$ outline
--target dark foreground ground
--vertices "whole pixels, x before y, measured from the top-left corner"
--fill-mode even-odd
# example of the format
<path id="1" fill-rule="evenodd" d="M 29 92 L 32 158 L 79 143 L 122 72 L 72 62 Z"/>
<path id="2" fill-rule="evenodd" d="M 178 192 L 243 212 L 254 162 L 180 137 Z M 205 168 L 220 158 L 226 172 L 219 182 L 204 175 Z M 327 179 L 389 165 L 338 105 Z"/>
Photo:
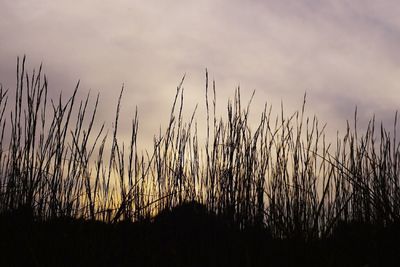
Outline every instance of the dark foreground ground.
<path id="1" fill-rule="evenodd" d="M 151 222 L 107 224 L 96 222 L 67 219 L 60 219 L 47 222 L 34 222 L 22 216 L 7 215 L 0 218 L 0 266 L 400 266 L 400 226 L 394 226 L 383 228 L 361 225 L 342 226 L 330 239 L 308 242 L 297 240 L 273 240 L 267 231 L 254 228 L 241 232 L 235 227 L 206 213 L 199 207 L 189 209 L 185 206 L 170 212 L 164 212 Z"/>

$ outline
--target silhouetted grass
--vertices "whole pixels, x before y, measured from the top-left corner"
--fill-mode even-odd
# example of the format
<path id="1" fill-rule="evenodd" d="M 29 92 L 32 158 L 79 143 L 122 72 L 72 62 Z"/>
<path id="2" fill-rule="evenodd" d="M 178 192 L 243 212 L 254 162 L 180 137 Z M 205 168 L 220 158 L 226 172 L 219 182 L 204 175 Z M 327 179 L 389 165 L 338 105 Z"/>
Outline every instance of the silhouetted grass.
<path id="1" fill-rule="evenodd" d="M 138 112 L 134 114 L 131 124 L 131 138 L 127 144 L 117 138 L 123 88 L 117 102 L 116 115 L 111 134 L 104 130 L 104 123 L 97 128 L 96 119 L 99 96 L 93 101 L 89 95 L 81 100 L 77 99 L 79 82 L 69 98 L 48 99 L 48 84 L 41 67 L 29 74 L 25 71 L 25 57 L 17 63 L 17 79 L 14 107 L 8 108 L 8 91 L 0 86 L 0 211 L 4 218 L 11 218 L 11 222 L 36 221 L 28 227 L 39 227 L 37 235 L 32 237 L 41 249 L 45 249 L 40 240 L 42 231 L 61 236 L 57 225 L 59 220 L 73 221 L 75 226 L 93 224 L 93 232 L 114 235 L 113 225 L 134 222 L 138 225 L 156 224 L 162 220 L 167 226 L 170 221 L 167 214 L 176 207 L 192 203 L 196 214 L 175 211 L 179 218 L 172 234 L 181 231 L 187 239 L 189 234 L 184 227 L 201 221 L 204 229 L 209 229 L 219 246 L 224 246 L 221 240 L 230 240 L 238 247 L 226 249 L 230 253 L 250 253 L 255 264 L 265 262 L 261 255 L 266 251 L 278 252 L 288 247 L 306 250 L 305 262 L 313 260 L 315 264 L 339 255 L 329 251 L 332 244 L 344 246 L 342 236 L 360 230 L 363 234 L 355 242 L 369 236 L 370 240 L 388 236 L 387 229 L 397 229 L 400 213 L 399 169 L 400 165 L 400 144 L 396 138 L 397 112 L 392 133 L 381 124 L 377 129 L 374 117 L 364 132 L 358 133 L 356 110 L 353 127 L 349 123 L 344 137 L 338 136 L 335 144 L 326 143 L 324 128 L 315 117 L 310 118 L 305 115 L 306 96 L 300 110 L 286 117 L 282 108 L 279 117 L 271 117 L 271 107 L 266 105 L 256 126 L 250 128 L 249 113 L 251 102 L 242 104 L 239 88 L 235 92 L 234 99 L 227 104 L 227 119 L 216 118 L 216 89 L 213 81 L 211 98 L 208 75 L 206 71 L 205 101 L 207 114 L 206 140 L 199 140 L 196 118 L 196 107 L 188 122 L 183 119 L 184 99 L 183 78 L 176 91 L 167 128 L 155 136 L 153 150 L 140 152 L 137 148 L 139 125 Z M 159 237 L 142 225 L 141 231 L 150 235 L 137 237 L 144 246 L 134 245 L 141 252 L 147 249 L 157 250 L 148 238 L 155 240 Z M 97 253 L 102 253 L 115 244 L 106 235 L 100 243 L 85 244 L 86 248 L 99 245 Z M 206 253 L 219 253 L 208 249 L 202 236 L 193 237 Z M 165 237 L 177 243 L 168 246 L 177 250 L 185 249 L 177 237 Z M 320 252 L 321 258 L 306 256 L 313 251 L 318 251 L 317 247 L 329 250 Z M 218 263 L 222 256 L 214 255 L 205 264 Z M 249 245 L 239 245 L 237 240 L 246 240 L 249 235 Z M 352 224 L 366 226 L 367 230 L 358 227 L 351 229 Z M 246 265 L 249 257 L 243 257 L 240 262 Z M 196 228 L 197 232 L 207 235 L 207 231 Z M 81 229 L 73 234 L 74 238 L 82 234 Z M 73 239 L 62 240 L 72 246 Z M 188 264 L 187 259 L 174 265 Z M 331 266 L 339 263 L 333 258 Z M 34 250 L 32 261 L 38 256 Z M 155 230 L 159 236 L 164 231 Z M 301 251 L 294 254 L 301 258 Z M 131 235 L 139 235 L 133 229 Z M 396 252 L 398 248 L 390 242 Z M 248 233 L 235 239 L 241 233 Z"/>

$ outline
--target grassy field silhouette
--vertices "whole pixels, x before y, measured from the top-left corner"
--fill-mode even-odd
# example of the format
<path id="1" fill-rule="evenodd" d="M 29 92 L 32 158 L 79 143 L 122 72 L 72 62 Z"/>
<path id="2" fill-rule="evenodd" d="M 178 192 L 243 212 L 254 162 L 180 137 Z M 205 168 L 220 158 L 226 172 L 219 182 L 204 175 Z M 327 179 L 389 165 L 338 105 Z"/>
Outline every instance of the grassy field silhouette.
<path id="1" fill-rule="evenodd" d="M 242 104 L 239 90 L 227 105 L 227 120 L 216 118 L 215 83 L 206 79 L 205 98 L 207 113 L 204 146 L 198 136 L 195 110 L 189 121 L 183 121 L 184 78 L 176 89 L 167 129 L 154 137 L 153 151 L 141 152 L 136 148 L 139 120 L 137 112 L 132 119 L 130 139 L 126 145 L 117 137 L 122 89 L 117 104 L 113 131 L 108 135 L 103 124 L 97 127 L 96 114 L 99 102 L 98 96 L 90 107 L 90 96 L 77 100 L 78 84 L 69 98 L 49 99 L 47 81 L 40 66 L 38 72 L 26 73 L 25 57 L 17 62 L 17 82 L 14 107 L 8 108 L 8 91 L 0 87 L 0 220 L 2 265 L 61 266 L 85 266 L 89 265 L 114 266 L 138 265 L 157 266 L 368 266 L 394 265 L 398 262 L 400 230 L 399 224 L 400 208 L 400 144 L 396 138 L 397 113 L 394 120 L 393 131 L 388 131 L 382 124 L 378 128 L 373 117 L 363 133 L 357 130 L 357 111 L 353 127 L 348 122 L 347 132 L 333 144 L 326 143 L 324 129 L 316 118 L 305 117 L 305 98 L 302 109 L 287 117 L 282 114 L 272 119 L 270 107 L 265 106 L 257 126 L 251 129 L 248 116 L 251 103 Z"/>

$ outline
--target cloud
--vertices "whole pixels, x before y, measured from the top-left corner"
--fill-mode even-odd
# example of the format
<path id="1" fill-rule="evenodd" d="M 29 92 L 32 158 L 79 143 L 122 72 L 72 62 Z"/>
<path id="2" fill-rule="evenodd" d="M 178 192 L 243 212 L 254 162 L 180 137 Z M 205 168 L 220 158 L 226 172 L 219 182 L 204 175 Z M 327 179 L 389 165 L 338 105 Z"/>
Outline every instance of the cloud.
<path id="1" fill-rule="evenodd" d="M 118 92 L 124 82 L 126 88 L 124 101 L 125 109 L 122 118 L 129 122 L 136 104 L 139 108 L 143 136 L 151 141 L 151 135 L 157 131 L 160 124 L 166 123 L 173 94 L 183 74 L 187 74 L 186 87 L 188 114 L 195 103 L 201 104 L 198 119 L 202 118 L 204 95 L 204 70 L 208 66 L 211 76 L 217 80 L 218 96 L 222 112 L 228 98 L 232 97 L 235 87 L 240 84 L 244 97 L 248 99 L 253 89 L 257 90 L 253 108 L 255 114 L 261 110 L 265 101 L 270 102 L 278 109 L 282 99 L 289 111 L 300 107 L 303 93 L 307 90 L 310 115 L 315 113 L 334 128 L 351 116 L 355 106 L 386 118 L 397 109 L 400 98 L 398 93 L 400 59 L 397 51 L 400 40 L 400 8 L 395 1 L 260 1 L 151 1 L 101 1 L 87 0 L 78 2 L 44 0 L 32 2 L 7 0 L 0 3 L 0 31 L 2 38 L 0 45 L 0 81 L 10 87 L 14 85 L 15 57 L 26 53 L 31 67 L 43 61 L 55 95 L 60 90 L 72 90 L 77 80 L 82 79 L 82 96 L 90 89 L 101 94 L 102 107 L 98 116 L 111 123 Z"/>

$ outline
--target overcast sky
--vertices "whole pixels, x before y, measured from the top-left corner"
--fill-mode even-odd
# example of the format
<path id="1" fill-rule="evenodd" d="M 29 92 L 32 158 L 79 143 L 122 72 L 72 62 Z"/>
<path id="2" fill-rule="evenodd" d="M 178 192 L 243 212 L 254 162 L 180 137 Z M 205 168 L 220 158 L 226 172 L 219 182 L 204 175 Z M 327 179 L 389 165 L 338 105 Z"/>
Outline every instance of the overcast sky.
<path id="1" fill-rule="evenodd" d="M 304 0 L 288 1 L 188 0 L 162 1 L 116 0 L 112 1 L 86 0 L 75 1 L 47 0 L 26 1 L 14 0 L 0 0 L 0 81 L 6 88 L 15 89 L 16 56 L 27 55 L 30 70 L 44 62 L 44 69 L 49 78 L 51 94 L 56 95 L 61 91 L 72 91 L 77 80 L 82 80 L 80 89 L 83 96 L 90 90 L 101 93 L 99 119 L 111 123 L 118 94 L 123 83 L 126 89 L 123 100 L 123 122 L 128 127 L 135 108 L 138 105 L 142 142 L 148 142 L 161 125 L 166 123 L 176 87 L 185 72 L 186 108 L 189 113 L 196 103 L 204 107 L 205 67 L 209 70 L 211 78 L 216 79 L 218 102 L 222 108 L 233 94 L 239 84 L 246 102 L 253 91 L 257 90 L 252 113 L 256 119 L 265 102 L 271 103 L 278 111 L 281 99 L 289 112 L 301 106 L 303 94 L 307 91 L 308 115 L 317 114 L 321 121 L 328 123 L 328 130 L 334 132 L 345 125 L 346 119 L 351 119 L 356 105 L 361 116 L 368 117 L 375 113 L 378 119 L 393 120 L 395 110 L 399 108 L 400 98 L 400 6 L 397 1 L 354 0 L 348 1 L 322 1 Z M 197 120 L 202 120 L 204 113 L 200 112 Z"/>

